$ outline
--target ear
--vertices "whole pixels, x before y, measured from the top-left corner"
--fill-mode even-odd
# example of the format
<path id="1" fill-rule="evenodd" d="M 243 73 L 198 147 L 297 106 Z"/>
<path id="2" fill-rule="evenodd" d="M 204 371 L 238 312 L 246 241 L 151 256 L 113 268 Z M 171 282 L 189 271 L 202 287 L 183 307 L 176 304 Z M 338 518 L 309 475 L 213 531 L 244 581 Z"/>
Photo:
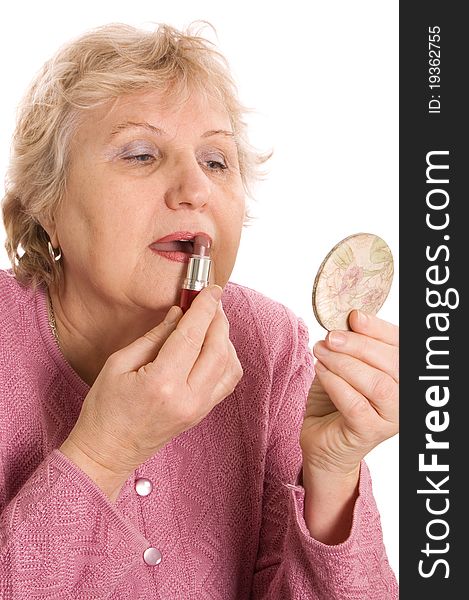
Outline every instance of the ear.
<path id="1" fill-rule="evenodd" d="M 41 217 L 36 219 L 46 232 L 50 239 L 51 243 L 54 248 L 58 247 L 59 243 L 57 234 L 57 230 L 55 221 L 51 218 L 45 217 Z"/>

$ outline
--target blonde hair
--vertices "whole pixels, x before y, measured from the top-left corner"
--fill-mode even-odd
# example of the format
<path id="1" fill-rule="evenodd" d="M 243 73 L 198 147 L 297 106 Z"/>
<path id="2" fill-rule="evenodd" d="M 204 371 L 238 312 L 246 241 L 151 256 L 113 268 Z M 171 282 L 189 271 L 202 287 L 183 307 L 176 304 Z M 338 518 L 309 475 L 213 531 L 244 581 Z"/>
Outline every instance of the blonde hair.
<path id="1" fill-rule="evenodd" d="M 168 102 L 184 102 L 194 88 L 221 102 L 228 112 L 237 141 L 240 172 L 246 193 L 252 199 L 251 184 L 263 176 L 260 167 L 272 153 L 262 154 L 254 150 L 248 141 L 246 124 L 242 117 L 249 110 L 241 104 L 227 61 L 215 48 L 213 43 L 200 36 L 200 29 L 193 31 L 194 26 L 209 25 L 205 22 L 196 22 L 183 31 L 161 23 L 152 31 L 141 30 L 125 24 L 110 24 L 89 31 L 64 46 L 46 63 L 33 81 L 19 107 L 16 127 L 13 138 L 11 157 L 6 179 L 6 193 L 2 201 L 3 217 L 7 238 L 5 245 L 17 280 L 34 287 L 42 283 L 49 285 L 59 282 L 62 265 L 52 259 L 48 251 L 49 237 L 39 222 L 39 218 L 51 219 L 65 192 L 70 142 L 84 112 L 125 94 L 148 89 L 166 91 Z M 246 214 L 245 225 L 252 218 Z"/>

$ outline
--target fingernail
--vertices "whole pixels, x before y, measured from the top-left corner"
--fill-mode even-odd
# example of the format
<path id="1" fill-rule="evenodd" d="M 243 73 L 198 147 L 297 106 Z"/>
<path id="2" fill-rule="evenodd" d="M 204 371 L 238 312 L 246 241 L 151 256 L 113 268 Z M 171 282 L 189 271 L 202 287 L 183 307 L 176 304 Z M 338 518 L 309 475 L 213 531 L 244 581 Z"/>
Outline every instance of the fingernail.
<path id="1" fill-rule="evenodd" d="M 345 344 L 346 340 L 346 336 L 342 333 L 338 331 L 330 331 L 328 335 L 328 339 L 329 343 L 333 346 L 341 346 Z"/>
<path id="2" fill-rule="evenodd" d="M 322 342 L 319 342 L 314 345 L 313 350 L 315 355 L 324 355 L 328 353 L 328 349 L 324 346 Z"/>
<path id="3" fill-rule="evenodd" d="M 360 326 L 364 326 L 367 324 L 368 320 L 368 315 L 364 312 L 360 310 L 357 310 L 357 320 Z"/>
<path id="4" fill-rule="evenodd" d="M 315 370 L 320 372 L 324 372 L 328 370 L 327 369 L 325 365 L 319 361 L 316 361 L 315 365 Z"/>
<path id="5" fill-rule="evenodd" d="M 167 314 L 165 320 L 169 325 L 174 324 L 178 319 L 181 313 L 181 309 L 177 306 L 175 305 L 170 308 L 170 309 Z"/>
<path id="6" fill-rule="evenodd" d="M 209 288 L 210 293 L 216 302 L 218 302 L 221 298 L 223 291 L 221 287 L 217 285 L 214 285 Z"/>

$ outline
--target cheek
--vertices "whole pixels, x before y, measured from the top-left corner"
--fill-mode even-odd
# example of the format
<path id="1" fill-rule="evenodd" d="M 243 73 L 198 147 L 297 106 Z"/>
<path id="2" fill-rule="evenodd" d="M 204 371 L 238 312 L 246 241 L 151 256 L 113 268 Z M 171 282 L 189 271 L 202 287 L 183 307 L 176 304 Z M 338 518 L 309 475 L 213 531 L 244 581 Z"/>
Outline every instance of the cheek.
<path id="1" fill-rule="evenodd" d="M 246 212 L 246 204 L 244 194 L 243 194 L 236 205 L 236 209 L 233 214 L 231 220 L 231 236 L 237 250 L 239 246 L 240 241 Z"/>
<path id="2" fill-rule="evenodd" d="M 75 239 L 79 235 L 83 241 L 88 240 L 95 246 L 99 246 L 113 242 L 117 248 L 127 244 L 132 240 L 127 232 L 132 231 L 136 232 L 147 220 L 136 207 L 135 189 L 133 194 L 122 185 L 118 185 L 110 179 L 94 176 L 90 173 L 81 173 L 81 185 L 78 189 L 73 185 L 73 191 L 65 201 L 62 219 L 67 228 L 68 234 Z"/>
<path id="3" fill-rule="evenodd" d="M 243 225 L 245 210 L 245 205 L 244 196 L 239 196 L 233 195 L 226 202 L 222 202 L 217 208 L 215 219 L 219 226 L 224 238 L 225 245 L 229 246 L 238 245 Z"/>
<path id="4" fill-rule="evenodd" d="M 219 240 L 219 249 L 216 256 L 214 256 L 214 262 L 216 261 L 217 265 L 216 269 L 218 274 L 227 277 L 231 272 L 234 266 L 239 246 L 244 218 L 245 211 L 244 196 L 232 203 L 230 209 L 221 209 L 220 214 L 220 221 L 224 224 L 219 230 L 220 239 Z"/>

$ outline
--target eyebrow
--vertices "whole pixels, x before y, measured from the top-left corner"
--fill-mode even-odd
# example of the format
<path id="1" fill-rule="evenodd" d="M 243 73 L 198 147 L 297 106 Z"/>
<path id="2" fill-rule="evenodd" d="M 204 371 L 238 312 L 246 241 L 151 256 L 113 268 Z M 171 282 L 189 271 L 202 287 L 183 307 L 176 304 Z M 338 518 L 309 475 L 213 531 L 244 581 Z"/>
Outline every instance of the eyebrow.
<path id="1" fill-rule="evenodd" d="M 223 130 L 220 129 L 216 130 L 210 130 L 204 133 L 201 137 L 205 138 L 217 135 L 222 135 L 226 137 L 236 139 L 235 133 L 231 131 Z"/>
<path id="2" fill-rule="evenodd" d="M 114 136 L 127 129 L 132 128 L 142 128 L 148 130 L 157 135 L 167 135 L 167 133 L 162 129 L 154 126 L 146 122 L 138 122 L 126 121 L 114 127 L 110 134 L 110 137 Z"/>
<path id="3" fill-rule="evenodd" d="M 166 131 L 147 122 L 139 122 L 127 121 L 115 126 L 110 133 L 110 138 L 120 133 L 125 130 L 133 128 L 142 128 L 151 132 L 159 136 L 163 136 L 168 135 Z M 201 135 L 202 138 L 206 138 L 218 135 L 222 135 L 225 137 L 233 139 L 236 143 L 237 137 L 233 131 L 231 131 L 220 129 L 210 130 Z"/>

